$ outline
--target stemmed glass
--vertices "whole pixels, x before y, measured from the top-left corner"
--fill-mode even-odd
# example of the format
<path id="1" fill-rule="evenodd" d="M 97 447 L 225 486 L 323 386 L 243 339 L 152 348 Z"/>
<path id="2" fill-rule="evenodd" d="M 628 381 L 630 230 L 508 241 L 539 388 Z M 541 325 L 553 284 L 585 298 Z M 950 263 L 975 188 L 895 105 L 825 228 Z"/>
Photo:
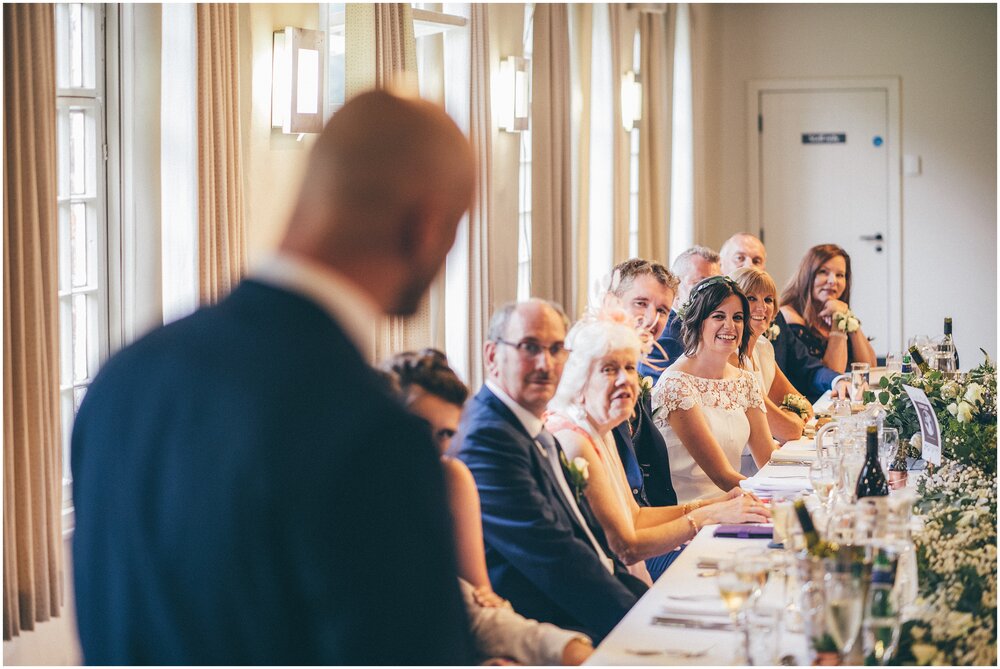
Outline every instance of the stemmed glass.
<path id="1" fill-rule="evenodd" d="M 810 465 L 809 474 L 809 479 L 824 511 L 825 519 L 829 519 L 832 496 L 838 480 L 838 475 L 835 461 L 828 459 L 819 459 Z"/>
<path id="2" fill-rule="evenodd" d="M 737 650 L 738 655 L 734 659 L 734 663 L 738 665 L 745 664 L 748 653 L 747 646 L 748 640 L 742 614 L 746 603 L 750 600 L 758 586 L 755 578 L 740 568 L 741 560 L 736 557 L 719 560 L 716 582 L 720 594 L 728 610 L 733 623 L 737 630 L 743 632 L 743 642 Z"/>
<path id="3" fill-rule="evenodd" d="M 836 644 L 842 659 L 849 654 L 860 631 L 863 614 L 863 591 L 857 578 L 849 573 L 835 572 L 826 574 L 825 585 L 825 617 L 827 631 Z"/>
<path id="4" fill-rule="evenodd" d="M 899 446 L 899 436 L 898 429 L 894 428 L 883 428 L 881 432 L 879 444 L 879 456 L 884 474 L 888 478 L 889 468 L 895 460 Z"/>

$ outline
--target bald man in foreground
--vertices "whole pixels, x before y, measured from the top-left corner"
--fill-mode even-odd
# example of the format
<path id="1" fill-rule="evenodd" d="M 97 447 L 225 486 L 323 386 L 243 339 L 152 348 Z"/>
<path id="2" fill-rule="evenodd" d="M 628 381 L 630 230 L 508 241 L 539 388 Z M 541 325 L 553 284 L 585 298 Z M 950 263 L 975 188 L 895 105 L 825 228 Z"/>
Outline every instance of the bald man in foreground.
<path id="1" fill-rule="evenodd" d="M 458 221 L 472 200 L 475 167 L 469 143 L 444 112 L 428 103 L 373 91 L 350 100 L 327 125 L 312 151 L 302 189 L 278 253 L 219 303 L 157 330 L 117 354 L 105 365 L 87 393 L 74 426 L 72 454 L 76 516 L 74 562 L 77 614 L 84 660 L 90 664 L 370 665 L 434 665 L 471 663 L 468 626 L 457 584 L 453 543 L 440 466 L 427 424 L 405 412 L 367 365 L 372 326 L 382 314 L 411 314 L 452 246 Z M 378 463 L 378 486 L 372 484 L 371 470 Z"/>

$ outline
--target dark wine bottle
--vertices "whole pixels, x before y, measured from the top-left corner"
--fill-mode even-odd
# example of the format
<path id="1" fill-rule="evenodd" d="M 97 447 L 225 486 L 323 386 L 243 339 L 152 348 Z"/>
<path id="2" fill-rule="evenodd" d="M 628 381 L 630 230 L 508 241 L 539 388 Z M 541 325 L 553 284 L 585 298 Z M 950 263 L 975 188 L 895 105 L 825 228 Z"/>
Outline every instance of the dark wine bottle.
<path id="1" fill-rule="evenodd" d="M 888 483 L 878 458 L 878 426 L 872 425 L 867 427 L 866 440 L 867 454 L 859 476 L 856 488 L 856 495 L 858 499 L 865 497 L 883 497 L 888 495 Z"/>
<path id="2" fill-rule="evenodd" d="M 945 317 L 943 329 L 945 343 L 950 344 L 954 353 L 955 369 L 956 371 L 960 369 L 959 355 L 953 339 L 953 323 L 951 317 Z"/>
<path id="3" fill-rule="evenodd" d="M 919 370 L 922 375 L 926 375 L 931 369 L 920 352 L 919 348 L 915 344 L 909 348 L 909 352 L 912 362 Z"/>
<path id="4" fill-rule="evenodd" d="M 865 649 L 868 654 L 865 659 L 865 665 L 884 665 L 895 649 L 894 637 L 898 634 L 899 612 L 896 607 L 893 592 L 897 562 L 897 554 L 878 548 L 872 568 L 871 579 L 866 598 L 863 631 Z"/>
<path id="5" fill-rule="evenodd" d="M 836 553 L 836 546 L 821 539 L 814 525 L 803 499 L 797 499 L 794 503 L 794 509 L 803 531 L 803 535 L 806 542 L 806 549 L 809 554 L 819 558 L 830 557 Z"/>

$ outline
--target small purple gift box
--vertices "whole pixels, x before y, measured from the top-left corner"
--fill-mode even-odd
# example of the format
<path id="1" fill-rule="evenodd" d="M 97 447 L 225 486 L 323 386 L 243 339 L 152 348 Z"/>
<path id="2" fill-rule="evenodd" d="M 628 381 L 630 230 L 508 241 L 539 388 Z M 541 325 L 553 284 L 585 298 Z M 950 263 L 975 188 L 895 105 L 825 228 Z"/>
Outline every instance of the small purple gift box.
<path id="1" fill-rule="evenodd" d="M 751 525 L 737 525 L 721 525 L 717 527 L 714 533 L 714 537 L 720 537 L 750 539 L 769 539 L 773 538 L 773 526 Z"/>

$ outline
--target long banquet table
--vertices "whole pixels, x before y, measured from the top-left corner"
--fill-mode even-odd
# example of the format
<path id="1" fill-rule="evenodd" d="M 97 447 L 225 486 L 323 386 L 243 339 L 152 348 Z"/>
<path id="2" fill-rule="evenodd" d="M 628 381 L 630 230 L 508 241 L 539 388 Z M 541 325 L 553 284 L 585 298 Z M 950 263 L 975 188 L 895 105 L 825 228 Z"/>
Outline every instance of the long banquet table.
<path id="1" fill-rule="evenodd" d="M 714 537 L 715 524 L 703 528 L 673 563 L 596 649 L 586 664 L 591 665 L 728 665 L 733 662 L 742 637 L 734 630 L 719 630 L 685 626 L 685 621 L 691 624 L 727 622 L 728 618 L 714 578 L 697 565 L 706 558 L 718 559 L 748 547 L 766 547 L 768 539 L 741 539 Z M 779 464 L 775 459 L 747 481 L 750 485 L 766 479 L 779 479 L 790 487 L 809 491 L 808 467 Z M 807 643 L 804 634 L 782 629 L 780 638 L 781 656 L 790 655 L 795 665 L 809 664 Z M 811 439 L 785 444 L 797 459 L 815 448 Z M 656 621 L 657 617 L 671 621 L 666 625 Z"/>

